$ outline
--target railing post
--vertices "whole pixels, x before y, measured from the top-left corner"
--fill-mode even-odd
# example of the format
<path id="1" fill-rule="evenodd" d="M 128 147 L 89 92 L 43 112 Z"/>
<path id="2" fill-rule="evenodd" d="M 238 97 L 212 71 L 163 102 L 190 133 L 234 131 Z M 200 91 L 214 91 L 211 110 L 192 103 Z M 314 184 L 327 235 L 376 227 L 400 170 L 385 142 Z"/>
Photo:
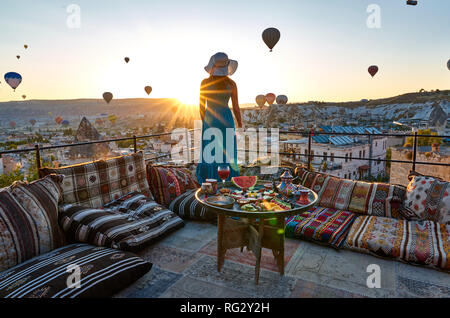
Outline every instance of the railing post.
<path id="1" fill-rule="evenodd" d="M 36 144 L 35 147 L 35 151 L 36 151 L 35 155 L 37 171 L 38 171 L 38 176 L 41 177 L 40 169 L 41 167 L 41 163 L 40 148 L 39 144 Z"/>
<path id="2" fill-rule="evenodd" d="M 416 168 L 416 164 L 417 148 L 417 142 L 418 136 L 417 138 L 418 133 L 416 130 L 414 133 L 413 154 L 413 159 L 412 172 L 415 172 Z"/>
<path id="3" fill-rule="evenodd" d="M 137 140 L 136 135 L 133 135 L 133 139 L 134 153 L 137 153 Z"/>
<path id="4" fill-rule="evenodd" d="M 308 164 L 307 169 L 310 170 L 312 162 L 311 154 L 312 138 L 312 132 L 311 129 L 308 133 Z"/>

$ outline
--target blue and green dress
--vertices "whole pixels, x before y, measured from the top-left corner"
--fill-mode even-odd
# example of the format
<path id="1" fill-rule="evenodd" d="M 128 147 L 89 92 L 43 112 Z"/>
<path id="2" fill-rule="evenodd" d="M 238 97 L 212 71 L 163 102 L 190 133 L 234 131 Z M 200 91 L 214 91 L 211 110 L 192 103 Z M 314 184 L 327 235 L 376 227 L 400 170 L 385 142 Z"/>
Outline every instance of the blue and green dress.
<path id="1" fill-rule="evenodd" d="M 228 105 L 232 92 L 231 84 L 224 77 L 224 81 L 213 76 L 208 83 L 202 87 L 201 93 L 206 100 L 206 108 L 203 122 L 202 123 L 202 146 L 196 173 L 197 179 L 200 184 L 207 179 L 216 179 L 221 182 L 217 172 L 218 166 L 227 164 L 230 168 L 230 176 L 227 180 L 229 181 L 233 176 L 239 176 L 239 170 L 237 164 L 237 149 L 234 119 L 231 111 Z M 227 136 L 227 128 L 231 128 L 228 132 Z M 209 130 L 211 127 L 216 129 Z"/>

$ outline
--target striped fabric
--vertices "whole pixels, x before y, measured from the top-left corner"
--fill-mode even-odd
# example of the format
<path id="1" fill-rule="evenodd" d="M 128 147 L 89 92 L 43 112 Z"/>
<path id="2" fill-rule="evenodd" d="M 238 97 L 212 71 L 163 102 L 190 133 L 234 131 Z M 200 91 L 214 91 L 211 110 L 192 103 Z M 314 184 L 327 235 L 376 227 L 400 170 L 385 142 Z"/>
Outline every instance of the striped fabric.
<path id="1" fill-rule="evenodd" d="M 359 216 L 352 225 L 344 245 L 348 249 L 377 256 L 393 258 L 410 263 L 430 266 L 446 270 L 450 270 L 450 226 L 429 221 L 408 221 L 382 217 L 366 216 Z"/>
<path id="2" fill-rule="evenodd" d="M 110 247 L 128 251 L 138 251 L 171 232 L 183 226 L 184 222 L 177 216 L 166 208 L 149 199 L 144 195 L 138 192 L 134 192 L 124 196 L 106 205 L 101 209 L 96 209 L 74 205 L 66 205 L 61 207 L 60 212 L 60 223 L 68 238 L 72 242 L 88 243 L 93 245 Z"/>
<path id="3" fill-rule="evenodd" d="M 320 207 L 316 207 L 303 214 L 286 218 L 286 224 L 285 233 L 287 237 L 316 241 L 328 244 L 336 248 L 340 248 L 342 245 L 352 224 L 356 217 L 356 215 L 351 212 Z"/>
<path id="4" fill-rule="evenodd" d="M 183 219 L 191 220 L 206 221 L 216 221 L 217 217 L 215 213 L 211 213 L 206 210 L 195 198 L 195 193 L 198 189 L 192 189 L 182 194 L 174 199 L 169 205 L 169 209 L 175 213 Z"/>
<path id="5" fill-rule="evenodd" d="M 113 295 L 138 279 L 151 269 L 152 264 L 132 254 L 114 249 L 93 246 L 85 244 L 73 244 L 62 247 L 46 254 L 37 257 L 0 273 L 0 297 L 5 298 L 53 298 L 108 297 Z M 75 272 L 70 266 L 78 265 L 80 276 L 79 288 L 69 288 L 67 282 L 71 283 L 75 282 L 69 276 Z"/>
<path id="6" fill-rule="evenodd" d="M 345 210 L 356 213 L 395 218 L 402 218 L 402 208 L 406 193 L 406 188 L 402 186 L 385 183 L 373 183 L 344 179 L 321 173 L 311 172 L 303 168 L 296 168 L 296 175 L 299 179 L 302 185 L 311 189 L 317 193 L 319 197 L 318 206 L 331 208 L 341 210 Z"/>
<path id="7" fill-rule="evenodd" d="M 28 184 L 23 182 L 16 182 L 12 186 L 0 190 L 0 271 L 4 270 L 21 263 L 33 257 L 50 251 L 64 244 L 64 238 L 61 230 L 58 224 L 58 200 L 61 194 L 60 184 L 63 178 L 62 176 L 51 175 L 43 179 Z"/>
<path id="8" fill-rule="evenodd" d="M 43 168 L 39 171 L 45 175 L 53 173 L 66 175 L 62 184 L 63 194 L 63 204 L 76 204 L 93 208 L 99 208 L 108 203 L 122 196 L 134 191 L 139 191 L 151 198 L 151 195 L 146 178 L 145 164 L 142 151 L 135 154 L 113 158 L 106 160 L 100 160 L 88 163 L 59 168 Z"/>
<path id="9" fill-rule="evenodd" d="M 197 182 L 192 173 L 188 168 L 172 166 L 155 166 L 150 163 L 147 166 L 147 178 L 150 189 L 155 199 L 158 203 L 168 207 L 173 200 L 190 189 L 195 189 L 199 187 Z"/>

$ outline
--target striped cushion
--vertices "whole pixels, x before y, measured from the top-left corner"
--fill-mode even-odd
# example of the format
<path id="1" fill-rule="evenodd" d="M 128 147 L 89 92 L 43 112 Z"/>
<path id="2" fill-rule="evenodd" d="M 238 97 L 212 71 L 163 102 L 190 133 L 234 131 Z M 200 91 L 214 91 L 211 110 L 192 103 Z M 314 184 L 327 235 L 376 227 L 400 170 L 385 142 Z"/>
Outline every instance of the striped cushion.
<path id="1" fill-rule="evenodd" d="M 174 199 L 188 190 L 198 188 L 199 186 L 196 180 L 193 176 L 192 171 L 187 168 L 171 166 L 155 166 L 150 163 L 147 166 L 147 179 L 152 193 L 156 202 L 165 206 L 168 206 Z"/>
<path id="2" fill-rule="evenodd" d="M 60 168 L 43 168 L 39 171 L 45 175 L 53 173 L 62 174 L 66 176 L 62 184 L 63 194 L 63 204 L 75 204 L 95 208 L 99 208 L 108 203 L 122 196 L 134 191 L 139 191 L 150 197 L 151 195 L 146 178 L 144 157 L 142 152 L 127 156 L 123 156 L 105 160 L 100 160 L 89 163 L 76 165 Z"/>
<path id="3" fill-rule="evenodd" d="M 130 253 L 119 251 L 113 249 L 82 244 L 72 244 L 55 250 L 51 252 L 34 258 L 26 262 L 0 273 L 0 297 L 5 298 L 67 298 L 90 297 L 108 297 L 113 295 L 138 279 L 151 269 L 152 264 Z M 75 282 L 69 276 L 76 271 L 69 269 L 70 265 L 79 265 L 80 281 L 79 288 L 68 288 L 67 282 L 71 283 Z"/>
<path id="4" fill-rule="evenodd" d="M 311 172 L 303 168 L 297 168 L 296 173 L 302 185 L 311 189 L 317 193 L 319 197 L 318 206 L 350 211 L 355 213 L 396 218 L 401 218 L 402 205 L 406 195 L 406 188 L 402 186 L 385 183 L 371 183 L 340 178 L 321 173 Z"/>
<path id="5" fill-rule="evenodd" d="M 190 220 L 209 221 L 214 221 L 218 218 L 215 213 L 208 212 L 195 198 L 195 193 L 198 189 L 191 189 L 177 197 L 170 203 L 169 208 L 172 211 L 182 218 Z"/>
<path id="6" fill-rule="evenodd" d="M 353 224 L 345 242 L 345 246 L 349 249 L 364 253 L 369 253 L 378 256 L 394 258 L 400 260 L 411 263 L 431 266 L 446 270 L 450 270 L 450 226 L 429 221 L 408 221 L 382 217 L 366 216 L 359 216 Z"/>
<path id="7" fill-rule="evenodd" d="M 16 182 L 12 186 L 0 190 L 0 271 L 4 270 L 21 263 L 33 257 L 50 251 L 64 244 L 64 238 L 61 230 L 58 224 L 58 200 L 61 194 L 60 184 L 63 178 L 62 176 L 51 175 L 43 179 L 28 184 L 23 182 Z"/>
<path id="8" fill-rule="evenodd" d="M 124 196 L 106 205 L 101 209 L 96 209 L 74 205 L 66 205 L 61 207 L 60 212 L 60 223 L 67 236 L 70 241 L 75 242 L 89 243 L 98 246 L 105 246 L 128 251 L 138 251 L 167 234 L 183 226 L 184 222 L 172 212 L 138 192 L 134 192 Z"/>
<path id="9" fill-rule="evenodd" d="M 286 219 L 286 227 L 285 231 L 287 237 L 291 237 L 322 242 L 336 248 L 340 248 L 344 241 L 352 224 L 356 217 L 356 215 L 351 212 L 320 207 L 316 207 L 311 209 L 307 212 L 300 215 L 290 217 Z"/>

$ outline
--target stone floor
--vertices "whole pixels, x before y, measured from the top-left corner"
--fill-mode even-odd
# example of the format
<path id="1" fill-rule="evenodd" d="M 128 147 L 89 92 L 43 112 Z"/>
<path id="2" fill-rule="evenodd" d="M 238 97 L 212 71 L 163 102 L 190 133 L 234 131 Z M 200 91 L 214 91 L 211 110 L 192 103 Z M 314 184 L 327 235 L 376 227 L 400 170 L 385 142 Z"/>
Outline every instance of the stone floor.
<path id="1" fill-rule="evenodd" d="M 386 260 L 346 250 L 338 250 L 299 240 L 287 239 L 285 247 L 285 276 L 276 273 L 276 265 L 270 250 L 265 250 L 262 256 L 261 272 L 259 285 L 254 285 L 254 269 L 255 257 L 245 250 L 242 254 L 239 249 L 227 251 L 225 266 L 219 274 L 216 265 L 216 226 L 206 223 L 186 222 L 186 226 L 154 245 L 141 252 L 140 256 L 154 264 L 152 270 L 135 283 L 115 296 L 117 297 L 150 298 L 164 297 L 187 298 L 204 298 L 211 297 L 218 298 L 233 297 L 237 298 L 288 297 L 343 297 L 348 298 L 371 297 L 450 297 L 450 274 L 427 268 L 409 265 L 394 261 Z M 366 284 L 369 274 L 366 267 L 371 264 L 377 264 L 381 270 L 381 288 L 368 288 Z"/>

